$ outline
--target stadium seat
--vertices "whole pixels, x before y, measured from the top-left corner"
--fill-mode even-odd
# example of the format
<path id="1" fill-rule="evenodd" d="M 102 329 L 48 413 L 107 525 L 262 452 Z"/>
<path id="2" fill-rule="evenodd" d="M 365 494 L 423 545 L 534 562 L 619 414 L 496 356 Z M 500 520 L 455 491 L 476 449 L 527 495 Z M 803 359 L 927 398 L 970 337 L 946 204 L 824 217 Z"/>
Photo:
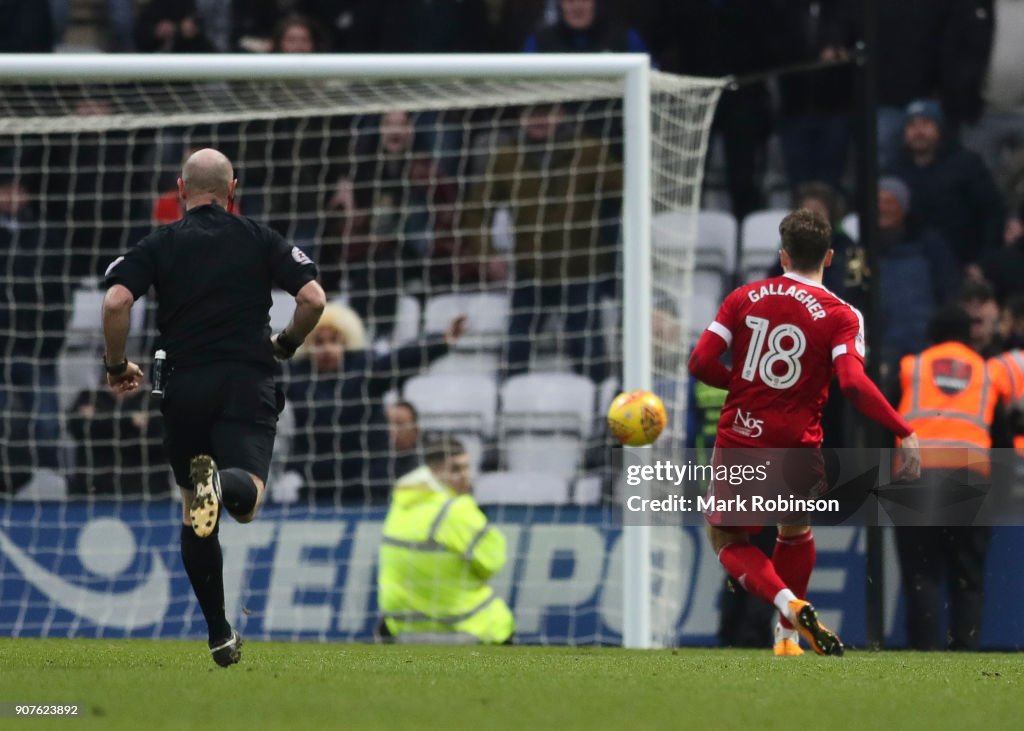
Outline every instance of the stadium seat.
<path id="1" fill-rule="evenodd" d="M 602 499 L 603 487 L 603 478 L 599 475 L 588 475 L 580 477 L 576 480 L 573 487 L 572 502 L 578 505 L 595 505 L 600 503 Z"/>
<path id="2" fill-rule="evenodd" d="M 697 213 L 696 228 L 696 268 L 701 269 L 709 269 L 721 272 L 724 277 L 730 277 L 735 270 L 737 227 L 735 218 L 729 212 L 701 210 Z M 671 250 L 684 248 L 687 244 L 693 213 L 685 211 L 672 211 L 655 215 L 652 224 L 652 243 L 655 248 Z"/>
<path id="3" fill-rule="evenodd" d="M 396 347 L 416 339 L 420 333 L 421 307 L 419 302 L 414 296 L 402 295 L 398 301 L 395 326 L 391 335 L 391 347 Z"/>
<path id="4" fill-rule="evenodd" d="M 270 318 L 270 326 L 273 332 L 279 332 L 287 326 L 290 321 L 295 309 L 295 298 L 287 292 L 276 289 L 272 291 L 272 302 L 269 314 Z"/>
<path id="5" fill-rule="evenodd" d="M 762 278 L 778 260 L 778 252 L 780 245 L 779 225 L 784 217 L 789 213 L 789 209 L 770 209 L 751 213 L 744 219 L 741 231 L 742 253 L 741 267 L 744 281 Z"/>
<path id="6" fill-rule="evenodd" d="M 598 387 L 597 396 L 596 413 L 599 421 L 604 421 L 605 414 L 612 401 L 618 393 L 620 389 L 618 378 L 613 377 L 607 377 Z"/>
<path id="7" fill-rule="evenodd" d="M 61 414 L 66 412 L 80 392 L 87 389 L 98 389 L 103 387 L 103 371 L 99 354 L 91 350 L 77 351 L 66 350 L 58 355 L 57 362 L 57 388 Z"/>
<path id="8" fill-rule="evenodd" d="M 83 288 L 75 290 L 73 295 L 71 316 L 67 329 L 67 347 L 72 349 L 81 348 L 94 348 L 102 346 L 103 339 L 102 320 L 102 307 L 105 291 L 100 289 Z M 144 332 L 147 308 L 141 303 L 131 309 L 131 336 L 137 336 Z"/>
<path id="9" fill-rule="evenodd" d="M 447 328 L 452 319 L 461 314 L 469 315 L 466 333 L 455 346 L 457 350 L 484 350 L 497 351 L 506 335 L 509 305 L 508 295 L 504 293 L 471 293 L 439 295 L 428 299 L 424 309 L 424 332 L 442 332 Z"/>
<path id="10" fill-rule="evenodd" d="M 482 472 L 475 481 L 474 496 L 479 504 L 486 505 L 522 504 L 527 505 L 561 505 L 569 503 L 569 485 L 567 480 L 546 472 L 529 471 Z"/>
<path id="11" fill-rule="evenodd" d="M 842 230 L 855 242 L 859 241 L 860 236 L 859 223 L 859 218 L 857 212 L 851 212 L 844 217 L 841 222 Z"/>
<path id="12" fill-rule="evenodd" d="M 499 354 L 491 352 L 464 352 L 454 351 L 434 361 L 426 371 L 431 374 L 472 374 L 488 376 L 494 379 L 497 378 Z"/>
<path id="13" fill-rule="evenodd" d="M 531 373 L 509 378 L 501 390 L 502 408 L 499 435 L 508 467 L 512 470 L 526 470 L 537 469 L 568 478 L 575 474 L 581 464 L 583 447 L 593 431 L 593 415 L 595 388 L 590 380 L 582 376 L 566 373 Z"/>
<path id="14" fill-rule="evenodd" d="M 494 435 L 497 390 L 494 380 L 486 376 L 465 374 L 426 374 L 412 377 L 405 384 L 404 397 L 416 407 L 419 417 L 419 424 L 422 431 L 441 431 L 453 434 L 462 440 L 475 466 L 479 466 L 483 459 L 485 438 Z"/>
<path id="15" fill-rule="evenodd" d="M 696 345 L 702 333 L 716 316 L 720 302 L 717 300 L 696 297 L 690 302 L 689 321 L 691 337 L 691 346 Z"/>
<path id="16" fill-rule="evenodd" d="M 527 420 L 526 426 L 535 431 L 565 431 L 586 437 L 591 434 L 590 419 L 594 404 L 595 386 L 588 378 L 579 375 L 567 373 L 551 373 L 539 374 L 529 373 L 508 378 L 501 390 L 503 417 L 507 423 L 511 417 L 522 417 Z"/>

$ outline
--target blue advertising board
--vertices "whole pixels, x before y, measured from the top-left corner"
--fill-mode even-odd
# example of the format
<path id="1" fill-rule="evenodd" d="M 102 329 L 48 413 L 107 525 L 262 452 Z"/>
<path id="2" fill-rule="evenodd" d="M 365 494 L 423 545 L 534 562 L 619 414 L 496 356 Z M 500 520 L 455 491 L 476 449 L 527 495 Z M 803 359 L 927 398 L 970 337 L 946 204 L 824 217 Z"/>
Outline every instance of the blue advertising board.
<path id="1" fill-rule="evenodd" d="M 170 503 L 7 503 L 0 504 L 0 630 L 5 636 L 205 638 L 205 626 L 180 561 L 180 507 Z M 302 509 L 268 506 L 254 523 L 242 526 L 227 519 L 221 527 L 228 617 L 249 638 L 369 641 L 376 616 L 375 573 L 383 510 Z M 509 539 L 509 563 L 494 584 L 516 613 L 519 640 L 528 643 L 620 644 L 622 631 L 622 533 L 608 509 L 564 508 L 507 508 L 490 513 Z M 715 645 L 723 574 L 699 527 L 656 528 L 652 559 L 655 601 L 654 626 L 679 645 Z M 816 528 L 818 559 L 810 593 L 825 622 L 835 627 L 851 646 L 865 645 L 864 529 L 852 527 Z M 1024 646 L 1024 620 L 1019 612 L 1024 596 L 1018 558 L 1024 554 L 1024 530 L 996 527 L 989 556 L 984 647 L 1010 649 Z M 889 539 L 885 588 L 887 640 L 891 647 L 901 644 L 904 636 L 898 572 Z"/>

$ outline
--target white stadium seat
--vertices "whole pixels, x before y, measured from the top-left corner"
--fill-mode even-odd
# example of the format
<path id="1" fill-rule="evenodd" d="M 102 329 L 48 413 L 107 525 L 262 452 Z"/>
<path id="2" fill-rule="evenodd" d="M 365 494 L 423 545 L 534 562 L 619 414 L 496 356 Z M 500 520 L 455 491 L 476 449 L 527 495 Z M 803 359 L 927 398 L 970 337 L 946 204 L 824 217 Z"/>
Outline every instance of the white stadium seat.
<path id="1" fill-rule="evenodd" d="M 499 354 L 495 352 L 464 352 L 454 351 L 437 359 L 427 368 L 427 373 L 434 374 L 470 374 L 487 376 L 493 379 L 497 378 L 499 359 Z"/>
<path id="2" fill-rule="evenodd" d="M 594 405 L 595 388 L 593 382 L 583 376 L 567 373 L 529 373 L 508 378 L 501 390 L 502 407 L 505 421 L 514 416 L 517 422 L 521 416 L 524 423 L 512 426 L 515 430 L 527 429 L 533 431 L 565 431 L 578 434 L 582 437 L 589 437 L 591 432 L 591 416 Z"/>
<path id="3" fill-rule="evenodd" d="M 474 496 L 478 503 L 484 505 L 518 504 L 539 505 L 563 505 L 569 502 L 569 481 L 546 472 L 528 471 L 517 472 L 516 471 L 482 473 L 476 478 L 474 486 Z"/>
<path id="4" fill-rule="evenodd" d="M 685 248 L 689 239 L 691 226 L 696 225 L 696 267 L 702 269 L 711 269 L 721 272 L 727 277 L 734 273 L 737 236 L 737 226 L 735 218 L 730 213 L 722 211 L 699 211 L 695 223 L 693 219 L 693 213 L 685 211 L 672 211 L 654 215 L 652 223 L 652 243 L 655 249 L 677 250 Z"/>
<path id="5" fill-rule="evenodd" d="M 596 413 L 599 420 L 604 420 L 608 408 L 615 397 L 620 391 L 620 387 L 618 379 L 612 376 L 607 378 L 599 384 L 596 408 Z"/>
<path id="6" fill-rule="evenodd" d="M 595 505 L 601 502 L 603 490 L 603 480 L 601 476 L 597 475 L 588 475 L 578 478 L 575 482 L 573 487 L 572 502 L 578 505 Z"/>
<path id="7" fill-rule="evenodd" d="M 391 335 L 391 346 L 397 347 L 414 340 L 419 337 L 420 329 L 421 305 L 415 297 L 404 295 L 398 298 L 395 326 Z"/>
<path id="8" fill-rule="evenodd" d="M 744 219 L 741 230 L 742 252 L 742 268 L 744 280 L 749 281 L 763 277 L 778 260 L 778 251 L 781 243 L 778 227 L 781 222 L 790 211 L 786 209 L 770 209 L 751 213 Z"/>
<path id="9" fill-rule="evenodd" d="M 501 395 L 503 407 L 499 430 L 506 463 L 511 470 L 540 470 L 568 478 L 576 473 L 581 463 L 583 447 L 593 431 L 594 385 L 588 378 L 569 373 L 531 373 L 509 378 L 502 388 Z"/>
<path id="10" fill-rule="evenodd" d="M 98 289 L 76 289 L 73 295 L 71 317 L 67 329 L 67 344 L 69 348 L 82 347 L 91 348 L 102 344 L 102 307 L 105 291 Z M 132 307 L 130 318 L 131 333 L 132 337 L 141 335 L 144 329 L 147 307 L 141 302 Z"/>
<path id="11" fill-rule="evenodd" d="M 860 237 L 859 217 L 857 213 L 853 212 L 848 214 L 842 219 L 841 224 L 842 230 L 855 242 L 859 241 Z"/>
<path id="12" fill-rule="evenodd" d="M 455 317 L 461 314 L 468 315 L 466 334 L 454 346 L 459 350 L 499 350 L 502 342 L 506 335 L 509 312 L 509 299 L 506 293 L 471 293 L 439 295 L 428 299 L 424 309 L 424 331 L 428 333 L 444 331 Z"/>
<path id="13" fill-rule="evenodd" d="M 272 303 L 269 313 L 271 330 L 274 332 L 279 332 L 287 326 L 290 321 L 295 309 L 295 298 L 287 292 L 276 289 L 272 291 Z"/>
<path id="14" fill-rule="evenodd" d="M 495 431 L 495 415 L 497 403 L 497 390 L 494 380 L 486 376 L 465 374 L 428 374 L 411 377 L 405 384 L 403 396 L 417 408 L 421 430 L 446 432 L 455 435 L 463 442 L 474 466 L 479 467 L 484 455 L 485 438 L 493 435 Z"/>
<path id="15" fill-rule="evenodd" d="M 419 413 L 422 428 L 432 428 L 455 432 L 472 432 L 488 435 L 494 435 L 497 398 L 497 389 L 494 380 L 485 376 L 467 374 L 425 374 L 412 377 L 405 384 L 403 391 L 405 399 L 413 403 Z"/>

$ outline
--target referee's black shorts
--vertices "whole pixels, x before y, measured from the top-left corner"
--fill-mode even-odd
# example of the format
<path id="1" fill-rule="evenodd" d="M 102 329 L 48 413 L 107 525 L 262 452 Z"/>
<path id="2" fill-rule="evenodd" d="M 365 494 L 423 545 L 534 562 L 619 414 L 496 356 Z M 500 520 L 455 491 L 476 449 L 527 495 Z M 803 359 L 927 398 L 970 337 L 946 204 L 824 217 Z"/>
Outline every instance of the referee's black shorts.
<path id="1" fill-rule="evenodd" d="M 168 376 L 161 408 L 165 422 L 165 451 L 179 486 L 190 488 L 189 465 L 194 455 L 205 454 L 212 456 L 219 469 L 239 468 L 257 476 L 265 483 L 269 472 L 278 416 L 284 405 L 284 396 L 273 375 L 260 368 L 242 363 L 219 362 L 200 367 L 176 370 Z"/>

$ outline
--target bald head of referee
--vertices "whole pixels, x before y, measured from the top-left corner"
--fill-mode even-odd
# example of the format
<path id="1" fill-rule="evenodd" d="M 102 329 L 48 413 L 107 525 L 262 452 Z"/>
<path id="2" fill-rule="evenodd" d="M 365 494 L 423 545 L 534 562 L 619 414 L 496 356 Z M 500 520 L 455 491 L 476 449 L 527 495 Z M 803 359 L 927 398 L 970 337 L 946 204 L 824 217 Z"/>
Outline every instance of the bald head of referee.
<path id="1" fill-rule="evenodd" d="M 184 163 L 181 174 L 177 181 L 179 194 L 187 209 L 212 203 L 216 203 L 225 209 L 229 208 L 234 199 L 237 183 L 231 162 L 224 154 L 214 148 L 203 148 L 191 154 Z"/>

